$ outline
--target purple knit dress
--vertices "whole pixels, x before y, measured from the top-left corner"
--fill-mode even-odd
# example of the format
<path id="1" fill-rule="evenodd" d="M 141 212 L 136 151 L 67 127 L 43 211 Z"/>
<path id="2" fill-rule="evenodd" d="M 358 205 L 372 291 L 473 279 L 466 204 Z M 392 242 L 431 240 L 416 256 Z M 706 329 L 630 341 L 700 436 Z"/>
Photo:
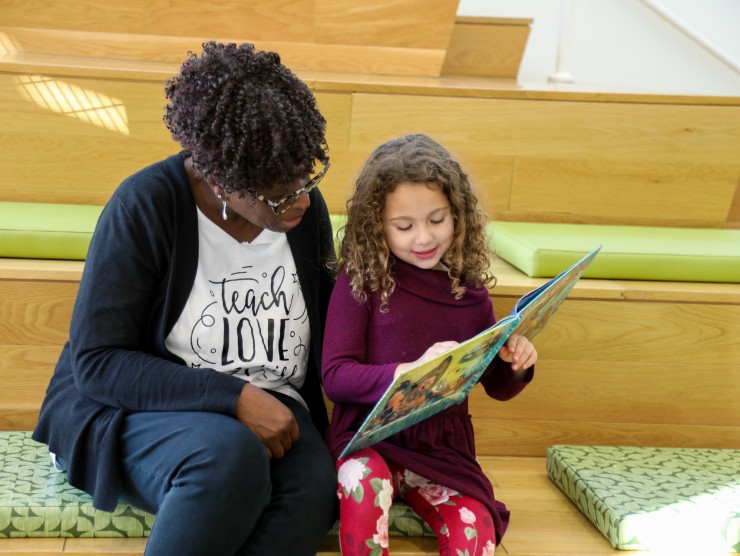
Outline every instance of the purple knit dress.
<path id="1" fill-rule="evenodd" d="M 397 260 L 392 269 L 396 284 L 385 313 L 381 313 L 379 296 L 369 294 L 366 303 L 359 303 L 352 297 L 346 272 L 340 273 L 331 298 L 324 340 L 322 372 L 325 392 L 334 405 L 331 422 L 326 438 L 335 459 L 392 382 L 395 369 L 399 363 L 417 360 L 434 342 L 450 340 L 463 342 L 496 322 L 487 288 L 469 287 L 462 299 L 455 299 L 450 290 L 450 281 L 445 271 L 422 269 Z M 507 526 L 510 515 L 503 503 L 495 500 L 491 484 L 476 460 L 473 428 L 466 400 L 371 446 L 388 461 L 395 463 L 434 482 L 473 497 L 485 504 L 492 513 L 499 542 Z M 490 397 L 504 401 L 516 396 L 532 379 L 533 369 L 529 370 L 524 382 L 515 379 L 510 365 L 495 357 L 490 371 L 481 383 Z"/>

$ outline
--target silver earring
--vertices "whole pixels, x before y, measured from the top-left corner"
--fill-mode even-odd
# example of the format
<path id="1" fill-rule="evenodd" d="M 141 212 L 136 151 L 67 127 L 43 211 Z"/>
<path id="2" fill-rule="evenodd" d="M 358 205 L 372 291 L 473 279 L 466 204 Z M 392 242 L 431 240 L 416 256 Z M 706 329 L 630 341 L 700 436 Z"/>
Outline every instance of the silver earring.
<path id="1" fill-rule="evenodd" d="M 224 198 L 220 195 L 218 195 L 218 197 L 222 202 L 222 208 L 221 215 L 224 221 L 228 220 L 227 219 L 227 202 L 225 198 Z"/>

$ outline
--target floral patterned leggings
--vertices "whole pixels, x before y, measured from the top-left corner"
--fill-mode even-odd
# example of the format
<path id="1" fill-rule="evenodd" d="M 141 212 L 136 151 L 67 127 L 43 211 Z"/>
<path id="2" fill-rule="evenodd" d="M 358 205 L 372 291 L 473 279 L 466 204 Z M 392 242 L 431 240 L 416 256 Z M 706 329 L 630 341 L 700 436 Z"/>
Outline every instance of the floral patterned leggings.
<path id="1" fill-rule="evenodd" d="M 437 535 L 440 556 L 489 556 L 494 554 L 496 536 L 492 518 L 488 509 L 477 500 L 440 485 L 432 483 L 420 476 L 396 466 L 389 466 L 379 453 L 369 447 L 337 462 L 340 506 L 340 547 L 343 556 L 385 556 L 389 555 L 388 542 L 389 511 L 393 499 L 397 496 L 404 500 L 418 513 Z"/>

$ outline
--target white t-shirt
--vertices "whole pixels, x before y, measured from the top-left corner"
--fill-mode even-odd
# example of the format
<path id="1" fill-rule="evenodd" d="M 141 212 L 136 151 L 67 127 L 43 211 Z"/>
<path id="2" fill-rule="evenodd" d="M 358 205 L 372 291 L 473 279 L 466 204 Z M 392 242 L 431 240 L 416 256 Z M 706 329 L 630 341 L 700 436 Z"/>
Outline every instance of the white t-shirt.
<path id="1" fill-rule="evenodd" d="M 166 347 L 193 368 L 206 367 L 237 376 L 257 386 L 286 394 L 304 403 L 297 391 L 304 383 L 310 343 L 310 330 L 307 309 L 286 235 L 264 229 L 252 243 L 240 243 L 207 218 L 198 210 L 199 234 L 199 262 L 193 288 L 181 315 L 166 339 Z"/>

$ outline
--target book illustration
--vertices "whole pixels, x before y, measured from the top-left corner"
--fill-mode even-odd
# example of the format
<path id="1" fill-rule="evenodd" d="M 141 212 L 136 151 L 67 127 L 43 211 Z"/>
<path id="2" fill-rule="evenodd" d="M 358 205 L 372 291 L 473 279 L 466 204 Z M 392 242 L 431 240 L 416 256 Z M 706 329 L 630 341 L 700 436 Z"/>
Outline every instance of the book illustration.
<path id="1" fill-rule="evenodd" d="M 508 337 L 517 321 L 508 317 L 480 335 L 410 370 L 397 378 L 377 403 L 340 457 L 370 445 L 447 408 L 462 401 L 477 382 L 480 376 Z M 469 344 L 469 351 L 459 348 Z"/>
<path id="2" fill-rule="evenodd" d="M 543 329 L 578 281 L 601 247 L 599 246 L 560 274 L 518 300 L 511 313 L 487 329 L 470 339 L 397 377 L 376 404 L 352 439 L 340 454 L 343 459 L 353 452 L 378 442 L 451 406 L 462 402 L 482 376 L 509 336 L 514 333 L 531 339 Z"/>

